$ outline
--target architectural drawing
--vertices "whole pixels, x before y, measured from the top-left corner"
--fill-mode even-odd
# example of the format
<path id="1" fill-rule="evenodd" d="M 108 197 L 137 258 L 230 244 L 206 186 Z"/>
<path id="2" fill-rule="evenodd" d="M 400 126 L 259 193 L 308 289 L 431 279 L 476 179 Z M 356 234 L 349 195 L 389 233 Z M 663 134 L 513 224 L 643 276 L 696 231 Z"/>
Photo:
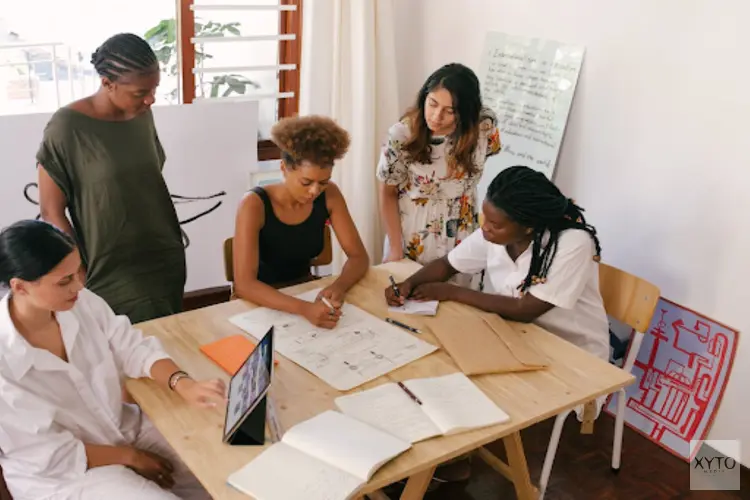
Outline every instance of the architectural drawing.
<path id="1" fill-rule="evenodd" d="M 736 348 L 737 332 L 712 320 L 665 300 L 661 299 L 657 307 L 652 324 L 644 339 L 633 368 L 637 381 L 627 389 L 625 420 L 629 425 L 676 455 L 688 460 L 690 456 L 690 440 L 705 439 L 727 382 Z M 606 410 L 613 414 L 616 410 L 616 398 L 612 397 Z"/>
<path id="2" fill-rule="evenodd" d="M 230 318 L 230 322 L 247 332 L 258 340 L 270 327 L 274 326 L 276 350 L 338 390 L 343 391 L 354 388 L 435 351 L 436 347 L 417 338 L 413 335 L 389 324 L 353 305 L 347 303 L 342 307 L 343 314 L 336 328 L 330 330 L 316 327 L 303 317 L 264 308 L 259 308 Z M 297 296 L 304 300 L 313 301 L 320 289 L 316 289 Z"/>

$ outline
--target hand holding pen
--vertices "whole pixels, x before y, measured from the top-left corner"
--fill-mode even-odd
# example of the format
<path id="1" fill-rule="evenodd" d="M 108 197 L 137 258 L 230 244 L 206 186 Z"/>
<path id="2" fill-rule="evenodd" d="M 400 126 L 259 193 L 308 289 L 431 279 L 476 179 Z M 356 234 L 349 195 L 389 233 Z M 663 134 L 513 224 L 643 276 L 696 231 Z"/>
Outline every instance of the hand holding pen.
<path id="1" fill-rule="evenodd" d="M 391 285 L 385 289 L 385 298 L 389 306 L 402 306 L 411 293 L 411 286 L 409 282 L 405 281 L 397 284 L 392 276 L 389 277 Z"/>

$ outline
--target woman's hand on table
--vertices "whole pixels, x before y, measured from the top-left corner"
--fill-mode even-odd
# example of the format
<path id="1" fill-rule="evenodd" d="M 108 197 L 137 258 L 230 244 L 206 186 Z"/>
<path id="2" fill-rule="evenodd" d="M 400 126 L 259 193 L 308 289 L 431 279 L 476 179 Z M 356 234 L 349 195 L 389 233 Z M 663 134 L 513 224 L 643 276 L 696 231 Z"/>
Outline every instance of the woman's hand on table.
<path id="1" fill-rule="evenodd" d="M 303 316 L 311 323 L 316 326 L 324 328 L 331 329 L 337 325 L 338 321 L 342 314 L 341 309 L 333 307 L 333 309 L 323 302 L 323 290 L 315 302 L 305 304 L 303 310 Z M 332 300 L 326 298 L 333 305 L 335 305 Z"/>
<path id="2" fill-rule="evenodd" d="M 324 296 L 334 308 L 339 309 L 343 306 L 346 293 L 338 288 L 335 283 L 321 290 L 316 297 L 316 301 L 321 300 Z"/>
<path id="3" fill-rule="evenodd" d="M 387 304 L 390 306 L 398 307 L 404 305 L 405 301 L 412 293 L 412 286 L 408 280 L 395 285 L 398 290 L 398 296 L 392 286 L 388 286 L 385 290 L 385 296 Z"/>
<path id="4" fill-rule="evenodd" d="M 175 391 L 186 401 L 193 406 L 199 408 L 214 408 L 220 405 L 225 405 L 227 401 L 225 383 L 219 379 L 215 379 L 208 381 L 198 382 L 189 378 L 181 378 L 175 386 Z"/>

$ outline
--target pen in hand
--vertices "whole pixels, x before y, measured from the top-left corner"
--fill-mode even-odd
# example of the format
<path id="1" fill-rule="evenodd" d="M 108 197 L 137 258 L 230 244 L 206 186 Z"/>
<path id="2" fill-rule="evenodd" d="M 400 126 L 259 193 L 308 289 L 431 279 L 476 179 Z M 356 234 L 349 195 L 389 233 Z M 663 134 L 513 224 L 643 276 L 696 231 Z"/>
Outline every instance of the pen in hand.
<path id="1" fill-rule="evenodd" d="M 321 297 L 322 302 L 331 309 L 331 314 L 335 314 L 336 313 L 336 309 L 330 302 L 326 297 Z"/>
<path id="2" fill-rule="evenodd" d="M 401 295 L 399 290 L 396 284 L 394 277 L 391 274 L 389 277 L 391 284 L 393 290 L 395 295 L 397 298 L 401 298 Z"/>

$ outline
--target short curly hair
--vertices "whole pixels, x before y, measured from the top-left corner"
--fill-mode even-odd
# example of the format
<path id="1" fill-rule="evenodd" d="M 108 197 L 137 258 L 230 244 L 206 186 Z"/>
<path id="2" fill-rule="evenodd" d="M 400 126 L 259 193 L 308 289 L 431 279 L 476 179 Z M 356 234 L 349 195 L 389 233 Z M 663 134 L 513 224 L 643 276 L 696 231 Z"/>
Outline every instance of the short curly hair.
<path id="1" fill-rule="evenodd" d="M 271 139 L 280 149 L 284 160 L 287 165 L 293 168 L 305 161 L 317 166 L 326 168 L 332 167 L 335 161 L 343 157 L 350 145 L 350 135 L 332 119 L 322 116 L 310 115 L 312 116 L 284 118 L 274 125 L 271 131 Z"/>

